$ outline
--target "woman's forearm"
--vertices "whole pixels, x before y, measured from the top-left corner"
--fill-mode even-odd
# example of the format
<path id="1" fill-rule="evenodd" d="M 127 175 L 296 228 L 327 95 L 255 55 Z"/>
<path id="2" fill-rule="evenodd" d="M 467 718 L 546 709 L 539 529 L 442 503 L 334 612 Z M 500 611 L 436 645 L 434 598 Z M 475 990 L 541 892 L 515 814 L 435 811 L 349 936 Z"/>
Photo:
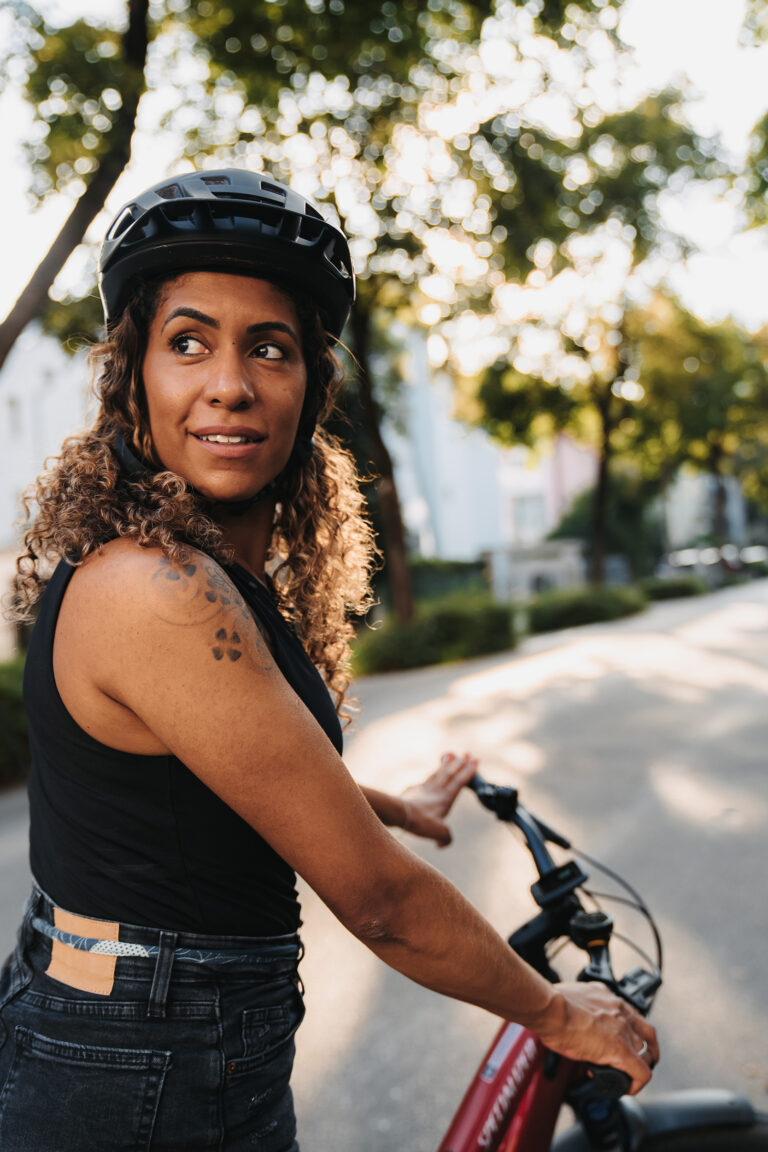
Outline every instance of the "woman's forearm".
<path id="1" fill-rule="evenodd" d="M 386 826 L 406 828 L 408 824 L 407 802 L 400 797 L 366 786 L 361 786 L 361 790 L 378 817 Z"/>
<path id="2" fill-rule="evenodd" d="M 432 990 L 481 1007 L 507 1019 L 512 1019 L 536 1029 L 552 1006 L 553 992 L 552 986 L 522 961 L 484 918 L 449 881 L 427 863 L 411 855 L 401 880 L 386 884 L 365 915 L 346 926 L 385 962 L 401 973 Z"/>

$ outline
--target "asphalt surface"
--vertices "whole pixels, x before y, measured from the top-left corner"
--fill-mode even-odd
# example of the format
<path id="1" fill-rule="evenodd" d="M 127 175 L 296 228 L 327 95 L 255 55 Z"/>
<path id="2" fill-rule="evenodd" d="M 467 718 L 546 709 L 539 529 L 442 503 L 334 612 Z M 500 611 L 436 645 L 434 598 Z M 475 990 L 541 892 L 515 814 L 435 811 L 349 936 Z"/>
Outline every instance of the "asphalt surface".
<path id="1" fill-rule="evenodd" d="M 530 639 L 517 652 L 454 666 L 372 678 L 357 685 L 364 713 L 348 743 L 347 762 L 360 781 L 397 791 L 431 770 L 444 750 L 475 752 L 488 779 L 517 785 L 526 804 L 549 823 L 628 878 L 642 892 L 658 919 L 665 945 L 665 984 L 653 1013 L 662 1043 L 662 1059 L 649 1092 L 713 1084 L 738 1090 L 768 1110 L 768 983 L 765 978 L 768 877 L 766 759 L 768 744 L 768 580 L 692 600 L 660 604 L 631 620 Z M 488 1014 L 428 993 L 388 969 L 345 933 L 311 893 L 304 893 L 304 935 L 308 951 L 302 968 L 309 1012 L 300 1033 L 295 1083 L 302 1152 L 434 1152 L 497 1026 Z M 523 848 L 466 793 L 456 806 L 453 846 L 446 850 L 414 845 L 451 878 L 505 935 L 532 914 L 531 867 Z M 13 792 L 0 798 L 0 948 L 9 949 L 28 882 L 25 797 Z M 649 948 L 649 938 L 636 914 L 616 912 L 617 925 Z M 619 950 L 619 965 L 636 963 Z"/>

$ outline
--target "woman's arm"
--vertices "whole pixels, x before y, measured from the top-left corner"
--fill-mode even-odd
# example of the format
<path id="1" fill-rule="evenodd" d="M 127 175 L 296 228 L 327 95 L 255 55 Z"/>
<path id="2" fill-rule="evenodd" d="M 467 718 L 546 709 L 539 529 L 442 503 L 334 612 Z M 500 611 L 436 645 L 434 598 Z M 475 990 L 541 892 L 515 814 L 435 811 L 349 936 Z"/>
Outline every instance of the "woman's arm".
<path id="1" fill-rule="evenodd" d="M 256 829 L 311 886 L 347 928 L 390 965 L 421 984 L 532 1027 L 550 1046 L 569 1055 L 612 1063 L 629 1073 L 637 1089 L 650 1077 L 647 1067 L 635 1054 L 647 1037 L 652 1059 L 657 1056 L 654 1031 L 626 1005 L 600 988 L 551 986 L 520 959 L 448 881 L 389 834 L 345 768 L 329 740 L 281 675 L 247 606 L 216 563 L 196 552 L 185 566 L 173 565 L 155 550 L 123 545 L 107 550 L 77 573 L 70 588 L 82 621 L 79 661 L 97 690 L 132 711 L 165 747 Z"/>
<path id="2" fill-rule="evenodd" d="M 361 788 L 371 806 L 385 825 L 399 827 L 417 836 L 435 840 L 439 847 L 445 847 L 451 843 L 452 838 L 450 829 L 445 821 L 460 791 L 477 771 L 477 761 L 468 755 L 459 757 L 447 752 L 442 758 L 439 768 L 419 784 L 411 786 L 398 796 L 365 786 Z"/>

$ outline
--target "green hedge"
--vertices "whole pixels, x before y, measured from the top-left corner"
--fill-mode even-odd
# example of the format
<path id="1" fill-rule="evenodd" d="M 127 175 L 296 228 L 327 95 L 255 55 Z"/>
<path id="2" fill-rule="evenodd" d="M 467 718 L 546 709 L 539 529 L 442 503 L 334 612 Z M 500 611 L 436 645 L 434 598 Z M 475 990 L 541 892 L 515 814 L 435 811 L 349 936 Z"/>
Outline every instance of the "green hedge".
<path id="1" fill-rule="evenodd" d="M 353 646 L 353 667 L 357 676 L 455 661 L 512 648 L 516 644 L 511 606 L 496 604 L 487 597 L 475 596 L 462 602 L 454 601 L 421 607 L 413 621 L 403 624 L 390 620 L 379 628 L 361 630 Z"/>
<path id="2" fill-rule="evenodd" d="M 28 769 L 29 755 L 27 732 L 27 719 L 22 700 L 22 685 L 24 658 L 19 657 L 8 663 L 0 664 L 0 787 L 8 786 L 25 778 Z"/>
<path id="3" fill-rule="evenodd" d="M 527 606 L 529 631 L 533 633 L 547 632 L 586 624 L 613 620 L 639 612 L 646 606 L 647 600 L 641 591 L 634 586 L 606 586 L 551 590 L 540 594 L 530 600 Z"/>
<path id="4" fill-rule="evenodd" d="M 488 593 L 488 581 L 486 575 L 486 565 L 481 561 L 454 561 L 420 557 L 410 559 L 408 564 L 415 601 L 419 604 L 426 602 L 440 603 L 461 595 L 482 596 Z M 373 586 L 376 598 L 388 613 L 392 608 L 392 597 L 385 569 L 374 576 Z"/>
<path id="5" fill-rule="evenodd" d="M 661 600 L 700 595 L 706 593 L 710 590 L 706 581 L 699 577 L 681 575 L 666 577 L 649 577 L 639 582 L 640 589 L 650 600 Z"/>

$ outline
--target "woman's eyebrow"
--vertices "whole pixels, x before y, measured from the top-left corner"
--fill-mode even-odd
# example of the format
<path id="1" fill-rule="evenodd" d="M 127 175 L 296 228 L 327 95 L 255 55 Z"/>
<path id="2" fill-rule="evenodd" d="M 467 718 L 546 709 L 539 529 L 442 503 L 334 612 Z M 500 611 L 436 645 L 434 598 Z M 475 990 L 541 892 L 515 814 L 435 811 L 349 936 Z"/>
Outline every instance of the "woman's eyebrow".
<path id="1" fill-rule="evenodd" d="M 162 327 L 161 331 L 174 319 L 180 316 L 191 318 L 216 329 L 220 327 L 219 322 L 213 318 L 198 310 L 187 306 L 180 306 L 173 310 L 166 319 Z"/>
<path id="2" fill-rule="evenodd" d="M 294 330 L 288 324 L 278 321 L 266 321 L 252 324 L 246 329 L 247 334 L 251 335 L 269 331 L 278 331 L 285 332 L 298 344 L 298 338 Z"/>

